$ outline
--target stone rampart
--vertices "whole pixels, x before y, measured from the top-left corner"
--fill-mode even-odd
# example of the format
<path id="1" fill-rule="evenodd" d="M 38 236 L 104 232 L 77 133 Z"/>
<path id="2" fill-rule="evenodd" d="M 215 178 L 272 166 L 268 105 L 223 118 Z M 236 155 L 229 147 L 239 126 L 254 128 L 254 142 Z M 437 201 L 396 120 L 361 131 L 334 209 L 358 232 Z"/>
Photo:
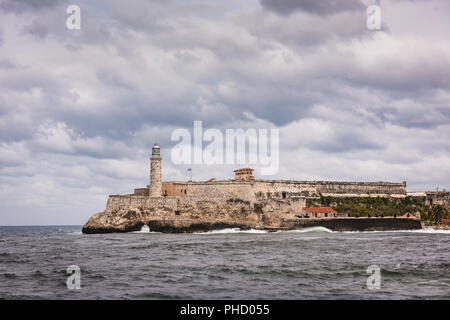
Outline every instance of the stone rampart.
<path id="1" fill-rule="evenodd" d="M 256 195 L 265 196 L 273 196 L 278 197 L 284 193 L 286 197 L 298 195 L 301 196 L 313 197 L 319 194 L 367 194 L 390 195 L 406 195 L 406 182 L 401 183 L 385 182 L 351 182 L 329 181 L 305 181 L 283 180 L 255 180 L 253 183 L 253 189 Z"/>
<path id="2" fill-rule="evenodd" d="M 110 195 L 108 199 L 105 211 L 112 212 L 115 210 L 118 210 L 122 208 L 145 208 L 149 207 L 149 196 L 129 195 Z"/>
<path id="3" fill-rule="evenodd" d="M 250 202 L 255 202 L 255 196 L 250 183 L 246 182 L 238 181 L 240 182 L 232 181 L 219 181 L 217 182 L 195 182 L 187 184 L 187 197 L 192 199 L 203 200 L 216 199 L 225 200 L 235 198 Z"/>

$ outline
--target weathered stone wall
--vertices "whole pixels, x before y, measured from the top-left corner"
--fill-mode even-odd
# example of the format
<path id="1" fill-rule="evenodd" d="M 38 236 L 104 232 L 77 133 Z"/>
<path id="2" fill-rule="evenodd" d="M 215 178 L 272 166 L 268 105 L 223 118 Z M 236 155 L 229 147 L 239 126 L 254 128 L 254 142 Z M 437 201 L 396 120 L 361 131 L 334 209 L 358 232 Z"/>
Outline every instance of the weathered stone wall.
<path id="1" fill-rule="evenodd" d="M 133 195 L 110 195 L 108 199 L 107 204 L 105 211 L 113 212 L 118 210 L 131 209 L 137 208 L 141 210 L 150 209 L 158 209 L 165 208 L 163 209 L 172 213 L 176 210 L 178 205 L 179 199 L 175 197 L 153 197 Z"/>
<path id="2" fill-rule="evenodd" d="M 146 188 L 138 188 L 134 189 L 134 195 L 143 196 L 149 196 L 149 189 L 148 187 Z"/>
<path id="3" fill-rule="evenodd" d="M 319 193 L 342 194 L 373 194 L 384 195 L 391 194 L 406 195 L 406 182 L 401 183 L 381 182 L 348 182 L 326 181 L 302 181 L 280 180 L 255 180 L 253 184 L 253 189 L 256 195 L 260 197 L 282 197 L 284 192 L 286 197 L 295 196 L 304 196 L 311 197 L 318 196 Z"/>
<path id="4" fill-rule="evenodd" d="M 162 182 L 162 196 L 179 197 L 186 197 L 187 191 L 187 183 L 185 182 L 175 182 L 169 181 L 171 182 Z"/>
<path id="5" fill-rule="evenodd" d="M 199 182 L 189 183 L 187 186 L 187 197 L 192 199 L 205 200 L 214 199 L 227 200 L 231 198 L 236 198 L 251 202 L 255 202 L 255 196 L 250 183 L 241 181 L 220 181 L 216 182 Z"/>
<path id="6" fill-rule="evenodd" d="M 442 191 L 444 192 L 426 192 L 425 204 L 428 205 L 441 205 L 449 209 L 450 209 L 450 192 L 446 191 Z"/>
<path id="7" fill-rule="evenodd" d="M 149 196 L 127 195 L 110 195 L 108 199 L 105 211 L 112 212 L 119 209 L 124 208 L 145 208 L 149 207 Z"/>
<path id="8" fill-rule="evenodd" d="M 175 181 L 168 181 L 162 183 L 162 194 L 163 196 L 174 197 L 178 197 L 182 198 L 186 197 L 187 191 L 187 182 Z"/>
<path id="9" fill-rule="evenodd" d="M 317 182 L 317 191 L 321 193 L 340 193 L 381 194 L 399 194 L 406 195 L 406 182 L 399 183 L 385 182 L 333 182 L 325 181 L 323 182 Z"/>
<path id="10" fill-rule="evenodd" d="M 288 181 L 272 180 L 255 180 L 253 183 L 253 190 L 256 196 L 263 199 L 272 198 L 288 198 L 294 196 L 318 197 L 315 185 L 307 182 Z"/>

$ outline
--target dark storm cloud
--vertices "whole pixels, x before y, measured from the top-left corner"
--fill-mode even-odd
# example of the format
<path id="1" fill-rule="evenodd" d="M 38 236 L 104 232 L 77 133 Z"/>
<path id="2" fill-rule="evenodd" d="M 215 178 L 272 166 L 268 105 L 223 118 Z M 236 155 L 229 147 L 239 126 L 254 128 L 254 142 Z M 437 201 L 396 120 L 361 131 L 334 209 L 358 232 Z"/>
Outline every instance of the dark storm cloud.
<path id="1" fill-rule="evenodd" d="M 364 6 L 361 1 L 357 0 L 284 0 L 260 0 L 261 5 L 266 8 L 279 14 L 286 15 L 293 13 L 300 10 L 309 13 L 321 15 L 328 15 L 347 11 L 364 10 Z"/>

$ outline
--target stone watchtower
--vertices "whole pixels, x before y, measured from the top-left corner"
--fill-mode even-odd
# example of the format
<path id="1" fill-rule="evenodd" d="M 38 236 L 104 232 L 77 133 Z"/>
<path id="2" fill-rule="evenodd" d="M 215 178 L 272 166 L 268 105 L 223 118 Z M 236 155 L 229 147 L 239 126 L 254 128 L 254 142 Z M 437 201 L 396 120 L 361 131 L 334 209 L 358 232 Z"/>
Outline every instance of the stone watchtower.
<path id="1" fill-rule="evenodd" d="M 161 166 L 162 158 L 160 155 L 160 148 L 156 143 L 152 149 L 152 155 L 150 159 L 151 160 L 150 169 L 150 180 L 149 197 L 162 197 L 162 175 Z"/>
<path id="2" fill-rule="evenodd" d="M 240 180 L 247 181 L 254 180 L 254 177 L 252 173 L 253 173 L 254 169 L 250 168 L 244 168 L 240 169 L 234 170 L 235 174 L 235 180 Z"/>

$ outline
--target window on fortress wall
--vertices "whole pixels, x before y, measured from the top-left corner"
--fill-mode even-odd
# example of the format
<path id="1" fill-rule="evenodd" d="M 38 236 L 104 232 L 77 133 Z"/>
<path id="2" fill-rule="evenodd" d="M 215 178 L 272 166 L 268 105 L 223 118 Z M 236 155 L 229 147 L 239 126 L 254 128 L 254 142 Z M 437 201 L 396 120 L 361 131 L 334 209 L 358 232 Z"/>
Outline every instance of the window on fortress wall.
<path id="1" fill-rule="evenodd" d="M 184 194 L 186 194 L 186 188 L 184 191 Z"/>
<path id="2" fill-rule="evenodd" d="M 286 192 L 282 192 L 282 198 L 285 199 L 286 199 L 287 195 Z"/>
<path id="3" fill-rule="evenodd" d="M 180 211 L 176 210 L 175 213 L 175 215 L 180 215 Z"/>

